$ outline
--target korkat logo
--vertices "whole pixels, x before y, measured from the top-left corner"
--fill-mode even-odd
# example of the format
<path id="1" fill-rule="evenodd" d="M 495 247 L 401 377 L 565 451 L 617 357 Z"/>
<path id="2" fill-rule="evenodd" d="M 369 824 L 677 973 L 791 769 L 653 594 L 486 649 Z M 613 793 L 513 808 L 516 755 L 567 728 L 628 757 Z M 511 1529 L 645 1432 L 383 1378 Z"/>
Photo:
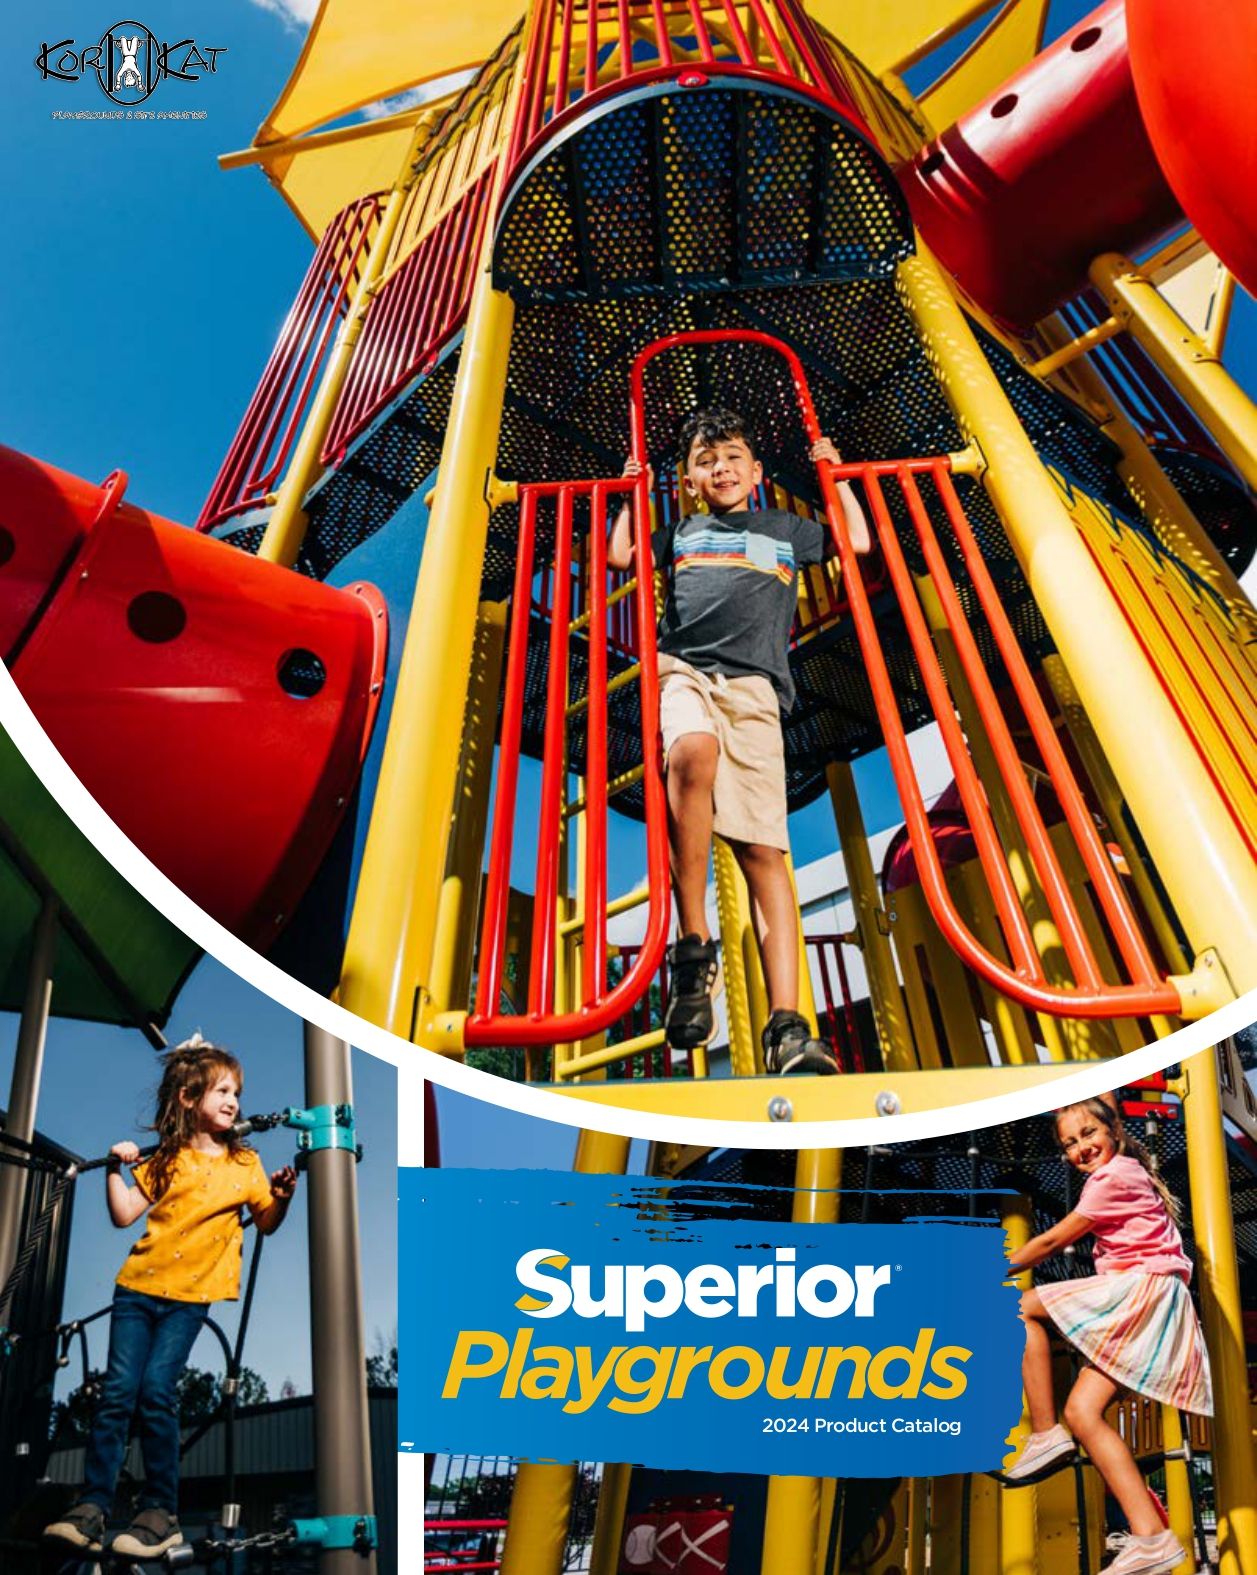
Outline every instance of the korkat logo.
<path id="1" fill-rule="evenodd" d="M 218 58 L 226 48 L 202 46 L 187 38 L 174 43 L 160 41 L 144 24 L 125 19 L 109 28 L 97 43 L 78 46 L 72 37 L 53 43 L 43 43 L 34 62 L 45 80 L 75 82 L 93 71 L 104 94 L 116 103 L 129 107 L 147 99 L 161 82 L 169 78 L 192 83 L 217 72 Z"/>

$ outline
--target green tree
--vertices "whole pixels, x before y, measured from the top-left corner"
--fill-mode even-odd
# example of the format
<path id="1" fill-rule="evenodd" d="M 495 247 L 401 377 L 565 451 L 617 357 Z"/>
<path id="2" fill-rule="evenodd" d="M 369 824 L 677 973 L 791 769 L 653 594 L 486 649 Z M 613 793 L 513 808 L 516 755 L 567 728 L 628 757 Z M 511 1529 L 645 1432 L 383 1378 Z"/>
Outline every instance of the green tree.
<path id="1" fill-rule="evenodd" d="M 397 1389 L 398 1385 L 398 1346 L 396 1329 L 387 1342 L 382 1333 L 378 1329 L 375 1334 L 374 1351 L 367 1356 L 365 1364 L 367 1381 L 369 1387 Z"/>

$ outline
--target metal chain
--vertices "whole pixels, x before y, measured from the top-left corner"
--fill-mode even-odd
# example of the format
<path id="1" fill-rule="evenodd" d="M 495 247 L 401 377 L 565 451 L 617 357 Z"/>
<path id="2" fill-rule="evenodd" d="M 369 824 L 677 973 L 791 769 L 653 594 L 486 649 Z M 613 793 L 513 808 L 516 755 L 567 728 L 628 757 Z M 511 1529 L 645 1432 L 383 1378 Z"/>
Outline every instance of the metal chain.
<path id="1" fill-rule="evenodd" d="M 281 1529 L 263 1532 L 230 1540 L 211 1538 L 198 1539 L 195 1545 L 198 1553 L 204 1557 L 223 1557 L 246 1551 L 271 1551 L 295 1544 L 296 1531 L 291 1527 Z"/>

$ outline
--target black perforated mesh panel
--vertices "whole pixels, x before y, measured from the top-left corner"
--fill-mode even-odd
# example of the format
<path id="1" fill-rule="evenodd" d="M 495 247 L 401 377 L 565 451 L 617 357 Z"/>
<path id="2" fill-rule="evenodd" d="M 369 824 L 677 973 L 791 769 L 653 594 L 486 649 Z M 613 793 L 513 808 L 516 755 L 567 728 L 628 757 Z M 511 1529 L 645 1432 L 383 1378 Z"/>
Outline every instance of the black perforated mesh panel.
<path id="1" fill-rule="evenodd" d="M 1242 575 L 1250 564 L 1257 549 L 1257 507 L 1252 496 L 1225 465 L 1206 456 L 1167 445 L 1157 445 L 1155 457 L 1176 489 L 1180 492 L 1224 559 L 1236 575 Z"/>
<path id="2" fill-rule="evenodd" d="M 383 527 L 431 474 L 438 463 L 459 359 L 460 335 L 429 374 L 421 376 L 390 405 L 353 444 L 340 466 L 326 473 L 306 499 L 309 528 L 296 567 L 299 572 L 324 580 L 344 557 Z M 264 522 L 215 532 L 245 551 L 256 552 L 265 527 Z"/>
<path id="3" fill-rule="evenodd" d="M 806 280 L 888 276 L 913 243 L 905 201 L 889 168 L 854 129 L 796 92 L 763 84 L 719 77 L 698 88 L 680 88 L 674 81 L 630 89 L 544 144 L 507 198 L 495 248 L 495 283 L 522 301 L 616 298 L 677 289 L 703 291 Z"/>
<path id="4" fill-rule="evenodd" d="M 849 457 L 892 458 L 959 448 L 959 431 L 889 281 L 860 281 L 699 297 L 527 305 L 517 311 L 498 473 L 531 481 L 618 475 L 628 446 L 627 388 L 631 361 L 641 347 L 666 334 L 695 328 L 748 327 L 761 329 L 791 342 L 802 359 L 822 426 Z M 740 410 L 752 424 L 769 474 L 798 496 L 819 502 L 785 360 L 765 347 L 733 342 L 669 352 L 653 361 L 647 371 L 647 441 L 658 472 L 675 465 L 676 431 L 697 404 L 722 404 Z M 883 742 L 853 626 L 845 619 L 799 647 L 792 662 L 800 700 L 784 725 L 790 805 L 795 809 L 823 791 L 826 763 L 857 758 Z M 1022 645 L 1032 660 L 1050 651 L 1050 642 L 993 506 L 979 483 L 959 476 L 956 486 Z M 931 720 L 920 677 L 893 596 L 875 598 L 886 656 L 909 732 Z M 485 596 L 501 598 L 511 593 L 518 514 L 513 506 L 494 513 L 485 570 Z M 997 684 L 1003 671 L 946 529 L 939 535 Z M 885 495 L 912 569 L 923 568 L 898 488 L 887 485 Z M 531 672 L 524 748 L 538 752 L 545 691 Z M 637 739 L 636 686 L 613 698 L 611 714 L 627 740 Z M 1052 423 L 1042 422 L 1046 456 L 1056 461 L 1051 439 L 1062 420 L 1052 401 Z M 629 791 L 615 801 L 621 812 L 638 813 L 641 795 Z M 583 761 L 583 740 L 576 740 L 574 763 Z M 921 484 L 928 504 L 933 488 Z"/>
<path id="5" fill-rule="evenodd" d="M 890 1146 L 869 1156 L 867 1149 L 848 1149 L 844 1156 L 839 1218 L 845 1223 L 897 1223 L 910 1218 L 968 1215 L 974 1168 L 967 1150 L 971 1142 L 978 1151 L 976 1177 L 978 1188 L 1016 1190 L 1032 1199 L 1035 1231 L 1046 1230 L 1076 1205 L 1082 1178 L 1063 1161 L 1054 1145 L 1050 1120 L 1042 1117 L 924 1143 Z M 687 1179 L 716 1185 L 711 1207 L 733 1217 L 785 1220 L 790 1219 L 795 1161 L 793 1152 L 717 1150 L 687 1173 Z M 1238 1142 L 1228 1144 L 1227 1161 L 1244 1305 L 1257 1306 L 1257 1159 L 1248 1160 Z M 1182 1232 L 1190 1255 L 1195 1256 L 1182 1120 L 1159 1121 L 1155 1145 L 1163 1175 L 1187 1215 Z M 1050 1259 L 1035 1270 L 1039 1279 L 1057 1279 L 1090 1271 L 1090 1243 L 1083 1241 L 1072 1258 Z M 999 1200 L 988 1193 L 976 1197 L 974 1213 L 984 1219 L 998 1218 Z M 1148 1141 L 1143 1120 L 1127 1117 L 1133 1135 Z"/>

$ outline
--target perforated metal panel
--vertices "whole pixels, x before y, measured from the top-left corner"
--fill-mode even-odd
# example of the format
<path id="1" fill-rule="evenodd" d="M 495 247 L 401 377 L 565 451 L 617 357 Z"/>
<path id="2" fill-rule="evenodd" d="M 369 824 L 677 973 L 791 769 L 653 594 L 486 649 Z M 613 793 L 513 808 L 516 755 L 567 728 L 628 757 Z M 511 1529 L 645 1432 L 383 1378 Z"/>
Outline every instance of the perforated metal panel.
<path id="1" fill-rule="evenodd" d="M 897 1223 L 910 1218 L 967 1215 L 976 1168 L 967 1151 L 971 1143 L 977 1149 L 976 1182 L 987 1194 L 975 1197 L 974 1214 L 983 1220 L 998 1217 L 999 1201 L 988 1189 L 1012 1189 L 1031 1198 L 1036 1232 L 1055 1224 L 1076 1204 L 1082 1180 L 1056 1151 L 1050 1117 L 1040 1117 L 923 1143 L 894 1145 L 870 1155 L 863 1148 L 845 1151 L 839 1216 L 843 1223 L 874 1222 Z M 687 1173 L 687 1179 L 726 1187 L 715 1192 L 710 1207 L 726 1216 L 782 1220 L 790 1218 L 795 1160 L 793 1152 L 717 1150 Z M 1249 1158 L 1238 1141 L 1229 1140 L 1226 1150 L 1244 1304 L 1257 1304 L 1257 1157 Z M 1155 1146 L 1164 1179 L 1185 1210 L 1183 1233 L 1189 1254 L 1195 1257 L 1183 1123 L 1180 1119 L 1159 1122 Z M 1059 1279 L 1091 1270 L 1090 1242 L 1083 1241 L 1071 1261 L 1061 1256 L 1040 1265 L 1035 1274 L 1042 1279 Z M 1146 1140 L 1145 1122 L 1129 1116 L 1126 1123 L 1135 1136 Z"/>
<path id="2" fill-rule="evenodd" d="M 460 335 L 430 372 L 421 375 L 354 441 L 340 465 L 326 473 L 305 500 L 309 526 L 296 569 L 313 578 L 324 580 L 344 557 L 383 527 L 434 471 L 441 451 L 461 345 Z M 265 530 L 265 519 L 215 533 L 247 552 L 255 552 Z"/>
<path id="3" fill-rule="evenodd" d="M 495 245 L 494 282 L 520 301 L 598 300 L 674 290 L 713 291 L 761 284 L 887 276 L 912 247 L 912 230 L 903 196 L 888 166 L 853 126 L 802 93 L 760 81 L 718 76 L 683 89 L 673 80 L 625 89 L 611 104 L 601 103 L 544 142 L 507 195 Z"/>
<path id="4" fill-rule="evenodd" d="M 522 306 L 517 313 L 498 466 L 501 475 L 537 481 L 619 474 L 627 447 L 627 383 L 631 361 L 641 347 L 665 334 L 696 327 L 754 326 L 791 341 L 803 358 L 821 422 L 847 456 L 890 458 L 957 449 L 961 436 L 889 281 L 859 281 L 668 300 L 662 298 Z M 800 498 L 819 502 L 794 398 L 781 358 L 761 347 L 728 343 L 666 354 L 651 362 L 647 380 L 648 448 L 657 472 L 676 464 L 676 429 L 697 404 L 722 404 L 741 411 L 754 428 L 768 473 Z M 882 745 L 882 738 L 853 628 L 844 620 L 798 648 L 792 662 L 800 701 L 784 724 L 790 805 L 795 809 L 823 792 L 825 763 L 852 759 Z M 1019 639 L 1032 659 L 1053 649 L 995 510 L 979 483 L 961 476 L 956 484 Z M 1093 440 L 1092 468 L 1112 464 L 1112 446 L 1068 406 L 1026 400 L 1044 457 L 1062 469 Z M 909 730 L 931 719 L 919 676 L 893 597 L 876 602 L 893 680 Z M 518 519 L 514 507 L 498 510 L 491 523 L 483 594 L 498 599 L 510 595 Z M 946 531 L 940 533 L 982 650 L 998 680 L 1001 668 Z M 539 671 L 530 681 L 525 748 L 538 749 L 545 688 Z M 635 687 L 613 697 L 611 716 L 629 739 L 637 719 Z M 885 493 L 895 523 L 908 526 L 897 488 Z M 617 810 L 639 813 L 638 796 L 630 790 L 616 800 Z M 996 369 L 1014 381 L 1028 376 L 1008 357 Z M 907 528 L 901 534 L 912 567 L 923 568 Z"/>
<path id="5" fill-rule="evenodd" d="M 1207 456 L 1166 444 L 1155 446 L 1155 457 L 1174 486 L 1183 497 L 1226 562 L 1237 576 L 1245 572 L 1257 551 L 1257 507 L 1252 496 L 1225 465 Z"/>

